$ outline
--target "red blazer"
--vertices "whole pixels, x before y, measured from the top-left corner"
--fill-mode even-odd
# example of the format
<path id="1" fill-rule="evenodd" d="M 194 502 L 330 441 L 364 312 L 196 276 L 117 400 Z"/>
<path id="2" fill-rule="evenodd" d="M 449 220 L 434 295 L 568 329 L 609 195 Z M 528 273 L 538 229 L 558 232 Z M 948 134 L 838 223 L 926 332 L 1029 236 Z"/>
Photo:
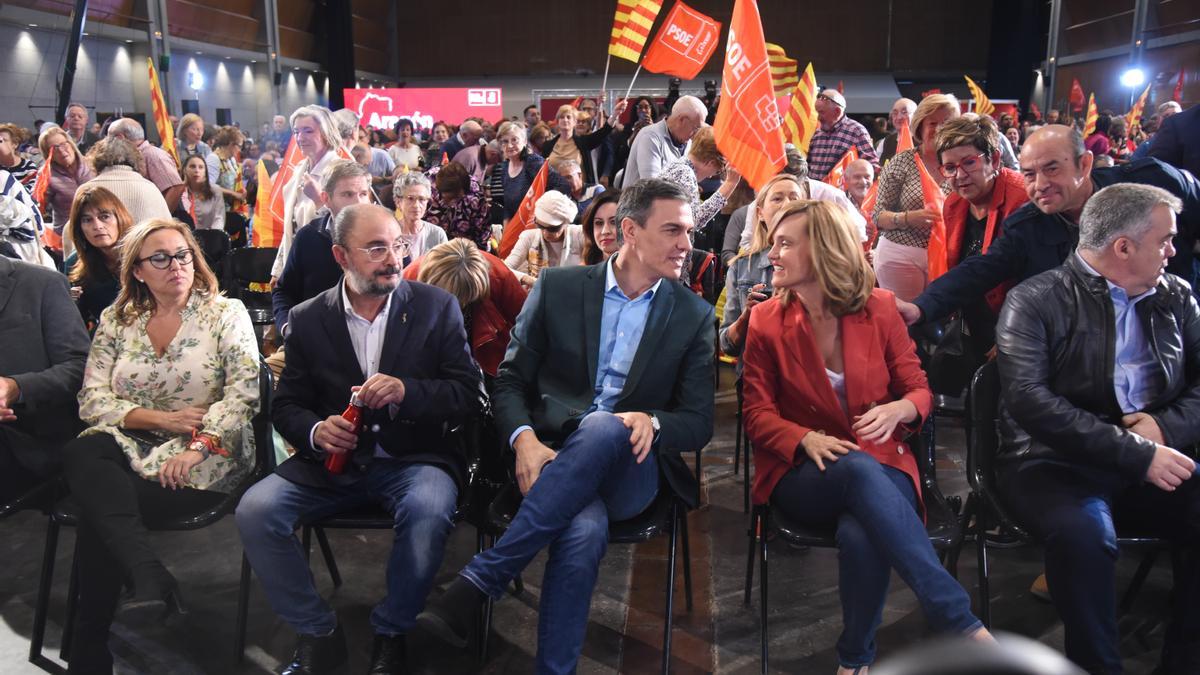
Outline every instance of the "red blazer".
<path id="1" fill-rule="evenodd" d="M 752 493 L 755 504 L 767 503 L 776 484 L 790 468 L 808 460 L 799 442 L 812 429 L 855 443 L 883 464 L 896 467 L 910 476 L 919 497 L 921 484 L 915 459 L 902 440 L 916 429 L 932 408 L 932 395 L 892 292 L 875 288 L 862 311 L 840 318 L 849 417 L 843 412 L 825 372 L 824 361 L 815 342 L 805 310 L 797 299 L 784 308 L 776 298 L 757 305 L 751 315 L 743 356 L 744 408 L 746 431 L 753 445 L 755 468 Z M 920 417 L 910 425 L 899 425 L 892 437 L 879 444 L 863 443 L 853 434 L 851 418 L 865 413 L 870 407 L 904 398 L 914 403 Z"/>
<path id="2" fill-rule="evenodd" d="M 474 308 L 471 324 L 468 328 L 473 356 L 483 371 L 494 378 L 505 354 L 510 338 L 510 332 L 527 296 L 527 292 L 504 262 L 492 254 L 481 252 L 489 264 L 489 296 Z M 416 281 L 420 270 L 421 258 L 403 270 L 402 277 Z"/>
<path id="3" fill-rule="evenodd" d="M 986 223 L 982 252 L 986 252 L 992 241 L 1001 234 L 1003 221 L 1014 211 L 1028 201 L 1023 179 L 1018 172 L 1002 167 L 995 181 Z M 947 259 L 951 267 L 961 262 L 962 250 L 966 232 L 966 222 L 969 211 L 969 202 L 953 191 L 944 202 L 943 215 L 946 229 Z M 1014 285 L 1012 281 L 1006 281 L 986 293 L 985 297 L 993 312 L 998 315 L 1008 290 Z"/>

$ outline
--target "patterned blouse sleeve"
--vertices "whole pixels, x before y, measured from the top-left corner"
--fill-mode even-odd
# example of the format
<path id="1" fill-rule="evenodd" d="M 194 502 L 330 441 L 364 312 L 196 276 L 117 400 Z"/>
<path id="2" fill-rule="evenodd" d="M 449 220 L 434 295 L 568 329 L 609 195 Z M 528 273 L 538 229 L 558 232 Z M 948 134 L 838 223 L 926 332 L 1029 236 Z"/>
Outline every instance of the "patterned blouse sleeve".
<path id="1" fill-rule="evenodd" d="M 872 219 L 878 227 L 881 222 L 881 216 L 885 211 L 896 212 L 901 211 L 901 198 L 904 186 L 907 163 L 911 161 L 912 153 L 902 153 L 897 155 L 883 167 L 879 180 L 879 189 L 875 208 Z"/>
<path id="2" fill-rule="evenodd" d="M 259 372 L 258 346 L 249 315 L 240 301 L 234 300 L 217 301 L 223 304 L 214 330 L 218 352 L 210 363 L 217 368 L 217 375 L 223 375 L 223 397 L 211 405 L 203 418 L 204 431 L 220 436 L 223 447 L 236 447 L 240 440 L 242 431 L 257 411 L 259 404 L 258 376 Z"/>
<path id="3" fill-rule="evenodd" d="M 129 412 L 141 406 L 136 403 L 120 398 L 112 388 L 111 383 L 112 372 L 123 344 L 120 334 L 123 327 L 116 319 L 114 308 L 110 306 L 103 312 L 93 340 L 85 368 L 82 387 L 78 397 L 80 418 L 89 426 L 101 426 L 120 427 Z"/>

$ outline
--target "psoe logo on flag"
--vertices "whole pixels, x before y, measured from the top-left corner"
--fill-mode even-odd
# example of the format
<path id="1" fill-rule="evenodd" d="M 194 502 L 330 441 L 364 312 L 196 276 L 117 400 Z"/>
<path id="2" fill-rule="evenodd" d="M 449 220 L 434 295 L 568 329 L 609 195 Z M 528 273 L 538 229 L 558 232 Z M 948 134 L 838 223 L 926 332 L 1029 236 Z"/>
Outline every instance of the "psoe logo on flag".
<path id="1" fill-rule="evenodd" d="M 467 89 L 468 101 L 469 107 L 487 107 L 496 106 L 501 104 L 501 90 L 498 88 L 490 88 L 486 89 Z"/>
<path id="2" fill-rule="evenodd" d="M 665 28 L 663 43 L 668 48 L 691 61 L 702 64 L 707 61 L 713 41 L 717 39 L 718 30 L 708 18 L 681 4 L 672 12 L 671 21 Z"/>

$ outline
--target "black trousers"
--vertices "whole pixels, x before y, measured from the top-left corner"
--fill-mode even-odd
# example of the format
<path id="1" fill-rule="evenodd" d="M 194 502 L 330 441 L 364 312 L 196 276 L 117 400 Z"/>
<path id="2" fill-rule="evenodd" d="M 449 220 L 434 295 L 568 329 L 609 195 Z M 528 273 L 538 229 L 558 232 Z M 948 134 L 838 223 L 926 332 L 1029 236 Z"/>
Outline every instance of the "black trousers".
<path id="1" fill-rule="evenodd" d="M 60 443 L 53 443 L 28 434 L 10 424 L 0 424 L 0 503 L 7 503 L 20 496 L 58 471 Z M 21 456 L 41 456 L 42 461 L 38 462 L 38 466 L 28 466 Z M 24 452 L 18 453 L 18 446 Z"/>
<path id="2" fill-rule="evenodd" d="M 212 506 L 224 496 L 219 493 L 190 489 L 171 490 L 134 473 L 125 455 L 110 434 L 94 434 L 75 439 L 63 448 L 63 471 L 80 514 L 75 564 L 78 568 L 79 597 L 69 673 L 112 673 L 112 658 L 107 647 L 108 635 L 123 583 L 129 578 L 136 584 L 138 578 L 162 573 L 163 567 L 150 544 L 147 530 L 192 513 L 200 512 Z"/>
<path id="3" fill-rule="evenodd" d="M 999 492 L 1016 519 L 1027 526 L 1044 543 L 1046 575 L 1052 599 L 1064 623 L 1066 656 L 1092 674 L 1112 675 L 1122 672 L 1116 609 L 1117 532 L 1170 539 L 1173 545 L 1174 592 L 1171 602 L 1171 620 L 1165 635 L 1162 657 L 1163 672 L 1172 675 L 1200 673 L 1200 475 L 1194 475 L 1173 492 L 1166 492 L 1146 483 L 1130 485 L 1116 471 L 1048 462 L 1029 462 L 1000 473 Z"/>

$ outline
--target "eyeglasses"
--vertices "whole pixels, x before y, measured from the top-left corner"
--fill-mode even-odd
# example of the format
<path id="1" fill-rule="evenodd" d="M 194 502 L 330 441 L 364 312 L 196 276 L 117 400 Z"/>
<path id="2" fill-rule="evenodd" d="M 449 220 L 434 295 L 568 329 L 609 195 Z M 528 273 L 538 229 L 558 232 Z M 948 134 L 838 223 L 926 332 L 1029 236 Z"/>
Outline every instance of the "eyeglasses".
<path id="1" fill-rule="evenodd" d="M 537 227 L 543 231 L 552 234 L 559 232 L 563 227 L 563 225 L 549 226 L 538 222 Z"/>
<path id="2" fill-rule="evenodd" d="M 390 246 L 358 247 L 353 247 L 365 253 L 367 258 L 371 262 L 381 262 L 386 259 L 389 252 L 393 253 L 397 259 L 402 259 L 408 254 L 409 246 L 407 242 L 397 242 Z"/>
<path id="3" fill-rule="evenodd" d="M 838 106 L 838 107 L 842 107 L 840 103 L 832 98 L 823 94 L 818 94 L 817 99 L 819 100 L 823 100 Z"/>
<path id="4" fill-rule="evenodd" d="M 194 254 L 193 250 L 189 248 L 180 251 L 173 255 L 161 252 L 136 260 L 134 264 L 140 264 L 144 262 L 149 262 L 155 269 L 166 270 L 170 268 L 172 260 L 178 262 L 181 267 L 191 265 L 194 259 Z"/>
<path id="5" fill-rule="evenodd" d="M 944 164 L 940 167 L 940 171 L 945 178 L 953 178 L 960 169 L 969 174 L 974 172 L 982 166 L 984 155 L 981 153 L 969 157 L 957 164 L 952 163 Z"/>

